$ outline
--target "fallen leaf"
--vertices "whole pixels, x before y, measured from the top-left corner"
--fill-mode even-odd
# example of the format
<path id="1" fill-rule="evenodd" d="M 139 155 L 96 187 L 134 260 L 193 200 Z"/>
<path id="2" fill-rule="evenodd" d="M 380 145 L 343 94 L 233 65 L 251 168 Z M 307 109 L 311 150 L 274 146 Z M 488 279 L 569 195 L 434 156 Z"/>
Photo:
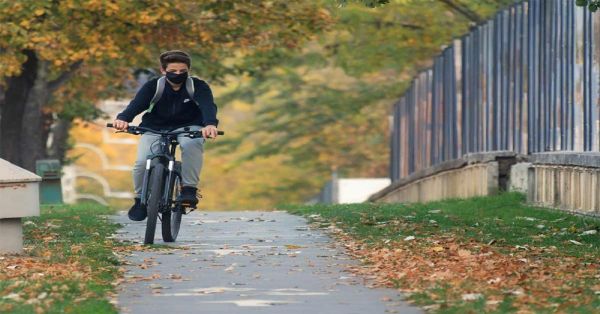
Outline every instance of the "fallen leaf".
<path id="1" fill-rule="evenodd" d="M 508 294 L 514 295 L 517 296 L 521 296 L 525 294 L 525 292 L 523 288 L 519 288 L 508 292 Z"/>
<path id="2" fill-rule="evenodd" d="M 167 278 L 169 279 L 178 280 L 182 279 L 182 275 L 176 274 L 169 274 Z M 160 275 L 159 276 L 160 278 Z"/>
<path id="3" fill-rule="evenodd" d="M 470 293 L 468 294 L 463 294 L 462 296 L 462 300 L 467 301 L 474 301 L 483 298 L 483 295 L 479 293 Z"/>
<path id="4" fill-rule="evenodd" d="M 470 251 L 462 249 L 458 250 L 458 255 L 461 257 L 471 257 L 472 255 Z"/>
<path id="5" fill-rule="evenodd" d="M 444 249 L 442 246 L 436 246 L 435 248 L 434 246 L 432 250 L 436 252 L 440 252 L 445 250 Z"/>
<path id="6" fill-rule="evenodd" d="M 2 299 L 6 299 L 15 301 L 16 302 L 20 302 L 22 300 L 19 294 L 17 293 L 11 293 L 3 297 L 2 298 Z"/>
<path id="7" fill-rule="evenodd" d="M 163 286 L 159 284 L 151 284 L 150 287 L 152 289 L 163 289 Z"/>
<path id="8" fill-rule="evenodd" d="M 424 310 L 429 311 L 435 311 L 440 309 L 441 305 L 439 304 L 430 304 L 432 305 L 427 305 L 422 307 Z"/>

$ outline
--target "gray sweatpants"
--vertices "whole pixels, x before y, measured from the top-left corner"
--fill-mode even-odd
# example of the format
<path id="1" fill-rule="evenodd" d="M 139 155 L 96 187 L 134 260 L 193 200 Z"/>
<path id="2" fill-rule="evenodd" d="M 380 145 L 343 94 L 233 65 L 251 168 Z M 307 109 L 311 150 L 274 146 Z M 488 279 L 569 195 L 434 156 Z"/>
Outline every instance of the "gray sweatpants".
<path id="1" fill-rule="evenodd" d="M 199 176 L 203 163 L 203 147 L 205 140 L 204 138 L 189 138 L 179 134 L 178 140 L 181 153 L 182 171 L 182 185 L 185 186 L 197 187 L 199 180 Z M 138 145 L 137 158 L 133 170 L 133 176 L 135 195 L 136 198 L 141 197 L 143 179 L 144 175 L 147 156 L 153 153 L 159 151 L 159 142 L 160 136 L 150 133 L 146 133 L 142 135 Z M 200 130 L 201 126 L 189 126 L 190 130 Z M 184 130 L 180 128 L 175 131 Z"/>

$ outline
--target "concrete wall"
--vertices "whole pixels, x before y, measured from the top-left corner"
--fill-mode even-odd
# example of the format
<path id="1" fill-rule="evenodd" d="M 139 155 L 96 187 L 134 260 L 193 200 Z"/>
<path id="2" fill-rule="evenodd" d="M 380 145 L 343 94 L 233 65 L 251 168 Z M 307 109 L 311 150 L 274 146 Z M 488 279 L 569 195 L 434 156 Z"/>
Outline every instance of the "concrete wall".
<path id="1" fill-rule="evenodd" d="M 529 202 L 543 206 L 592 215 L 600 215 L 600 153 L 562 153 L 552 153 L 536 154 L 531 156 L 532 165 L 528 171 L 528 186 L 527 193 Z"/>
<path id="2" fill-rule="evenodd" d="M 546 165 L 534 165 L 530 170 L 530 188 L 528 192 L 528 201 L 538 205 L 589 214 L 600 215 L 600 168 L 592 168 Z"/>
<path id="3" fill-rule="evenodd" d="M 445 171 L 416 181 L 398 188 L 392 192 L 385 195 L 378 199 L 378 201 L 387 202 L 425 202 L 453 198 L 463 198 L 487 195 L 495 193 L 499 190 L 498 179 L 498 162 L 489 162 L 487 163 L 468 165 L 459 169 Z"/>
<path id="4" fill-rule="evenodd" d="M 396 202 L 425 202 L 446 199 L 490 195 L 502 190 L 516 191 L 527 194 L 529 202 L 536 205 L 580 213 L 600 216 L 600 153 L 553 152 L 521 156 L 504 152 L 496 152 L 488 154 L 467 155 L 463 158 L 451 161 L 404 178 L 372 196 L 369 201 Z"/>
<path id="5" fill-rule="evenodd" d="M 470 154 L 458 159 L 445 162 L 417 172 L 394 183 L 381 191 L 372 195 L 368 200 L 372 201 L 393 202 L 424 202 L 454 198 L 464 198 L 494 194 L 501 190 L 506 190 L 509 183 L 511 166 L 521 158 L 512 152 L 498 151 L 496 152 Z"/>

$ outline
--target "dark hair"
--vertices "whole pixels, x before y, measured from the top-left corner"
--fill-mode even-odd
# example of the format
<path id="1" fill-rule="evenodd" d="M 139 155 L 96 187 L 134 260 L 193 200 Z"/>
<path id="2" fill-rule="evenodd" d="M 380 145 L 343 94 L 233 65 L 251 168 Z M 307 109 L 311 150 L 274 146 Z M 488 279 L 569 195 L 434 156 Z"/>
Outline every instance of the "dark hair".
<path id="1" fill-rule="evenodd" d="M 183 51 L 179 50 L 170 50 L 172 51 L 167 51 L 162 53 L 159 58 L 160 62 L 162 68 L 165 69 L 169 63 L 182 63 L 186 64 L 190 69 L 191 65 L 191 58 L 189 54 Z"/>

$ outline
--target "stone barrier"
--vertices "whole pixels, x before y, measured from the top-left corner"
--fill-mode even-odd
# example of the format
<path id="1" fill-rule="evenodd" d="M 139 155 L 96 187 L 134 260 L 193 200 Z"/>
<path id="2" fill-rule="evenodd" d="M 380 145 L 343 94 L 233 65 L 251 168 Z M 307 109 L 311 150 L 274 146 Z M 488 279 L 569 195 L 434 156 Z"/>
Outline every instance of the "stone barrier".
<path id="1" fill-rule="evenodd" d="M 39 216 L 39 184 L 42 178 L 35 174 L 19 167 L 3 159 L 0 159 L 0 232 L 2 236 L 2 241 L 0 241 L 0 253 L 21 253 L 23 245 L 22 225 L 21 218 L 31 216 Z"/>

